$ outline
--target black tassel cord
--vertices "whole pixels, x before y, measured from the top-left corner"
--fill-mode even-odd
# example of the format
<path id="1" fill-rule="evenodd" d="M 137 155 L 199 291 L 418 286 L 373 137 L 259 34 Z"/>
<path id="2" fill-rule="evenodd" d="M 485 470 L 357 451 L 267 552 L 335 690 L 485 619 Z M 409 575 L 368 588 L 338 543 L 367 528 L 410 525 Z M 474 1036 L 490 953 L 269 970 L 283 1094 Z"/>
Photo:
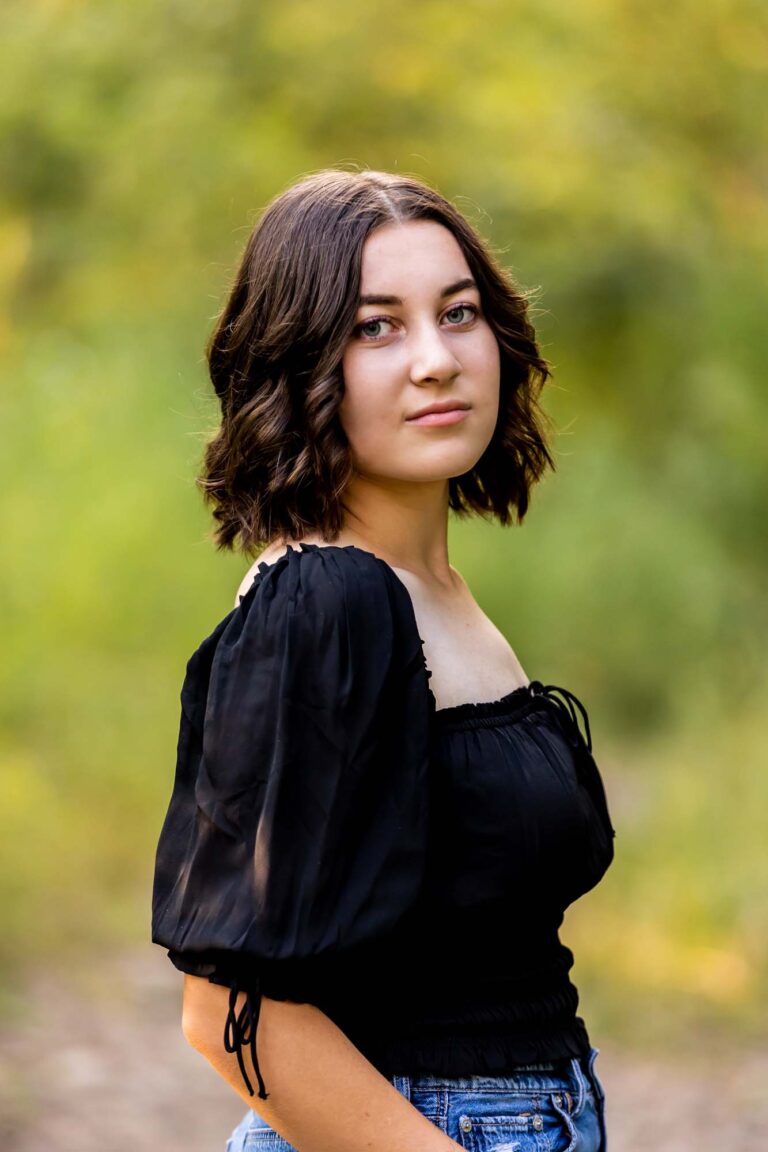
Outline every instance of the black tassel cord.
<path id="1" fill-rule="evenodd" d="M 238 1064 L 244 1081 L 251 1097 L 255 1094 L 247 1073 L 243 1056 L 243 1047 L 248 1045 L 259 1086 L 259 1098 L 266 1100 L 268 1096 L 258 1063 L 256 1048 L 256 1036 L 261 1004 L 261 995 L 259 987 L 245 989 L 246 999 L 238 1015 L 236 1004 L 240 989 L 237 977 L 234 977 L 230 987 L 229 1008 L 224 1030 L 224 1047 L 227 1052 L 237 1054 Z"/>

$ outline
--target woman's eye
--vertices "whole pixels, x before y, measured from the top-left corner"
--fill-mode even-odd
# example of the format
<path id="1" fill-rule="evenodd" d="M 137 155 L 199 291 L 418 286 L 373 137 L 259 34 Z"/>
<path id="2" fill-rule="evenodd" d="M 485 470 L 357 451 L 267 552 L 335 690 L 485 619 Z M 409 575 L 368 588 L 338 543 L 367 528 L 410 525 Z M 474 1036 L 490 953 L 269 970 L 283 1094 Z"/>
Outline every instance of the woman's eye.
<path id="1" fill-rule="evenodd" d="M 383 317 L 381 318 L 372 318 L 356 325 L 354 330 L 355 334 L 362 336 L 367 339 L 372 339 L 374 340 L 384 334 L 380 331 L 376 331 L 382 326 L 391 322 Z"/>
<path id="2" fill-rule="evenodd" d="M 457 313 L 467 312 L 470 313 L 470 319 L 475 317 L 478 313 L 478 309 L 476 309 L 474 305 L 468 304 L 461 304 L 452 307 L 449 311 L 445 313 L 446 319 Z M 460 317 L 456 322 L 457 323 L 467 322 Z"/>

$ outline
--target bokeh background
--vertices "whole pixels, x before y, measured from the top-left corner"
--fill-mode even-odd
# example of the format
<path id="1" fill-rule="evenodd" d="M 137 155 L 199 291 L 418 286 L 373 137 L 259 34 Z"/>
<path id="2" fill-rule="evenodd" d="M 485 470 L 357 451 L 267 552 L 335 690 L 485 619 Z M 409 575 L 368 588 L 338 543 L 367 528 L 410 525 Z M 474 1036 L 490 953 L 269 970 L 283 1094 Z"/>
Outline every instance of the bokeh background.
<path id="1" fill-rule="evenodd" d="M 522 527 L 451 523 L 451 556 L 532 677 L 568 686 L 585 702 L 617 832 L 615 862 L 602 884 L 569 910 L 561 937 L 574 949 L 582 1012 L 601 1055 L 613 1149 L 756 1148 L 768 1129 L 758 1098 L 768 1071 L 768 384 L 768 155 L 766 133 L 768 10 L 752 0 L 542 0 L 441 3 L 436 0 L 268 0 L 214 4 L 200 0 L 5 0 L 0 17 L 0 297 L 2 501 L 0 511 L 2 834 L 0 838 L 0 1101 L 5 1149 L 91 1149 L 219 1149 L 245 1105 L 184 1042 L 179 1025 L 180 985 L 163 952 L 148 941 L 153 854 L 173 778 L 180 684 L 188 655 L 230 609 L 248 561 L 216 552 L 194 476 L 216 415 L 202 352 L 248 233 L 269 199 L 303 174 L 332 165 L 391 169 L 424 177 L 462 208 L 534 299 L 537 328 L 555 373 L 543 399 L 556 424 L 556 470 L 539 486 Z"/>

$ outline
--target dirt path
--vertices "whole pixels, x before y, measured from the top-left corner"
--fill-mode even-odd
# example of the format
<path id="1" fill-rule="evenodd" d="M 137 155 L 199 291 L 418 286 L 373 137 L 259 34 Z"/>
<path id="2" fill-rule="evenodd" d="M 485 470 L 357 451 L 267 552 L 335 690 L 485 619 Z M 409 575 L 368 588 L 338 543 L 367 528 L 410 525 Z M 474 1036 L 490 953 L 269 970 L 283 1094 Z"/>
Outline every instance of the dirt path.
<path id="1" fill-rule="evenodd" d="M 64 981 L 48 974 L 34 979 L 16 1016 L 0 1028 L 0 1146 L 4 1152 L 203 1152 L 224 1152 L 227 1137 L 246 1110 L 243 1103 L 198 1054 L 187 1046 L 179 1028 L 181 979 L 159 948 L 148 947 L 122 961 L 92 962 L 92 972 Z M 606 1089 L 610 1152 L 761 1152 L 768 1149 L 768 1051 L 711 1056 L 699 1052 L 683 1069 L 671 1059 L 639 1057 L 601 1043 L 598 1070 Z"/>

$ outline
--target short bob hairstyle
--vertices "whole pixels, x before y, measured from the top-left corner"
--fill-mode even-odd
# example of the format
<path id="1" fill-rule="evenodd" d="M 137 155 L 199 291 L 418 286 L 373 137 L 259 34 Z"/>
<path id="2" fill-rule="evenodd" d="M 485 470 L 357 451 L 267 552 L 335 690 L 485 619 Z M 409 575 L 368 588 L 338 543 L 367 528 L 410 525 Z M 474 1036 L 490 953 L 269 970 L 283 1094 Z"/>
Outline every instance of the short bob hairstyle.
<path id="1" fill-rule="evenodd" d="M 341 360 L 357 316 L 363 245 L 374 229 L 387 223 L 427 219 L 442 224 L 455 236 L 478 287 L 482 306 L 500 348 L 500 399 L 498 420 L 490 443 L 472 471 L 449 479 L 449 508 L 461 516 L 474 513 L 509 525 L 513 511 L 520 524 L 528 507 L 532 487 L 553 463 L 544 434 L 550 418 L 538 405 L 540 391 L 552 371 L 540 354 L 528 312 L 528 299 L 466 219 L 448 200 L 414 177 L 373 170 L 327 169 L 310 174 L 270 201 L 248 239 L 230 294 L 205 350 L 211 379 L 221 405 L 222 423 L 205 447 L 202 473 L 196 481 L 213 510 L 215 547 L 255 555 L 274 539 L 297 541 L 315 531 L 328 543 L 337 538 L 345 520 L 344 491 L 353 472 L 349 444 L 337 413 L 345 390 Z"/>

